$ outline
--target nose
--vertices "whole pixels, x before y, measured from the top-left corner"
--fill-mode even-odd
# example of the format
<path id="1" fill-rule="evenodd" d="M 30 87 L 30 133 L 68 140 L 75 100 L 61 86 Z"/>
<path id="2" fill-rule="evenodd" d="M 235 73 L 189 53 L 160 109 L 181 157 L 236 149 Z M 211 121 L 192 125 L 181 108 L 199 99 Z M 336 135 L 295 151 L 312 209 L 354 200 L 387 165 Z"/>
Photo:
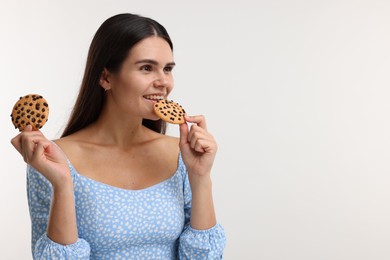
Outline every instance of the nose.
<path id="1" fill-rule="evenodd" d="M 171 80 L 169 75 L 167 75 L 164 73 L 159 73 L 156 77 L 153 83 L 154 83 L 154 86 L 159 88 L 163 87 L 167 87 L 167 88 L 171 86 L 172 84 L 172 80 Z"/>

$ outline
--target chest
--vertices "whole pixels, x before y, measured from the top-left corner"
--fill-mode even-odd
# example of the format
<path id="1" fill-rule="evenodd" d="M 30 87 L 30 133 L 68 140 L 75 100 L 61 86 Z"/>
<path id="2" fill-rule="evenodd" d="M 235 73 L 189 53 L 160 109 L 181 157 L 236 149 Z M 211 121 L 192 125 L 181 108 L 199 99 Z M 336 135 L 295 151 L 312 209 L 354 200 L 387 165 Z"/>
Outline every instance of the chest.
<path id="1" fill-rule="evenodd" d="M 177 168 L 177 156 L 163 156 L 152 152 L 135 154 L 119 153 L 114 153 L 107 151 L 102 151 L 98 153 L 88 153 L 81 157 L 76 166 L 76 169 L 83 175 L 91 179 L 119 188 L 131 190 L 140 190 L 152 186 L 165 180 L 171 177 Z"/>
<path id="2" fill-rule="evenodd" d="M 87 240 L 90 244 L 92 250 L 96 251 L 126 248 L 130 250 L 147 245 L 174 245 L 183 230 L 184 224 L 184 203 L 183 188 L 176 175 L 170 179 L 154 186 L 140 191 L 133 191 L 123 190 L 90 180 L 81 176 L 75 186 L 75 194 L 78 226 L 79 230 L 79 236 Z"/>

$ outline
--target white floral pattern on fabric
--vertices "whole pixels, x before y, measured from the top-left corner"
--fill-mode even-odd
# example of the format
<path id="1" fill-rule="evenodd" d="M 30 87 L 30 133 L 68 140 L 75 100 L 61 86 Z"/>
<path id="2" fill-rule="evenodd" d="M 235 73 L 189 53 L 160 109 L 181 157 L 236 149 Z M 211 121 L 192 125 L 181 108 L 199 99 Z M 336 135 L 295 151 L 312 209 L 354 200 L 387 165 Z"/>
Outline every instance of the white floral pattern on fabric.
<path id="1" fill-rule="evenodd" d="M 27 166 L 27 182 L 28 200 L 32 225 L 32 250 L 34 259 L 192 259 L 222 259 L 223 252 L 226 242 L 226 238 L 222 226 L 218 224 L 209 230 L 195 230 L 189 226 L 191 203 L 191 192 L 186 169 L 180 155 L 177 170 L 172 177 L 162 182 L 147 188 L 139 190 L 126 190 L 95 181 L 79 174 L 69 162 L 69 165 L 74 183 L 76 212 L 79 237 L 78 241 L 71 245 L 63 246 L 52 241 L 46 236 L 46 231 L 52 192 L 51 184 L 38 172 L 31 166 Z"/>

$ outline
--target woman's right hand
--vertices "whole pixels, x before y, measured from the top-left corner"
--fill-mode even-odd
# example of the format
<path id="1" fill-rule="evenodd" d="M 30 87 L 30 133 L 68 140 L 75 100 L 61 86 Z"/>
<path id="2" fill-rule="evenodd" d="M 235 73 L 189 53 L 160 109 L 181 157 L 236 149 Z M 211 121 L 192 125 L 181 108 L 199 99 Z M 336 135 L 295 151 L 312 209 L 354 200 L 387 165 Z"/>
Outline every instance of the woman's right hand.
<path id="1" fill-rule="evenodd" d="M 40 130 L 33 131 L 31 126 L 29 125 L 22 132 L 11 140 L 11 143 L 22 156 L 25 162 L 33 167 L 47 178 L 51 183 L 54 189 L 60 188 L 71 180 L 70 170 L 68 164 L 67 158 L 60 148 L 54 143 L 46 138 Z"/>

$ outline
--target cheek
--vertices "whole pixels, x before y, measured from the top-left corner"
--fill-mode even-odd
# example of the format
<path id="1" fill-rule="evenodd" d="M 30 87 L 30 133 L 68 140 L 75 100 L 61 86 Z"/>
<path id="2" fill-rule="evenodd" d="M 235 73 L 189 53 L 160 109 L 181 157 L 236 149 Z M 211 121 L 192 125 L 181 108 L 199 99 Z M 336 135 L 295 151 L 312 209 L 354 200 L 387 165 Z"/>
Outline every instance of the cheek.
<path id="1" fill-rule="evenodd" d="M 127 95 L 136 94 L 139 88 L 139 82 L 130 79 L 126 79 L 119 82 L 118 83 L 115 87 L 117 91 L 118 95 Z"/>
<path id="2" fill-rule="evenodd" d="M 169 87 L 166 89 L 167 93 L 166 97 L 168 98 L 173 89 L 173 85 L 170 87 Z"/>
<path id="3" fill-rule="evenodd" d="M 170 83 L 168 89 L 167 87 L 168 93 L 172 91 L 174 88 L 174 81 L 172 77 L 170 80 Z"/>

